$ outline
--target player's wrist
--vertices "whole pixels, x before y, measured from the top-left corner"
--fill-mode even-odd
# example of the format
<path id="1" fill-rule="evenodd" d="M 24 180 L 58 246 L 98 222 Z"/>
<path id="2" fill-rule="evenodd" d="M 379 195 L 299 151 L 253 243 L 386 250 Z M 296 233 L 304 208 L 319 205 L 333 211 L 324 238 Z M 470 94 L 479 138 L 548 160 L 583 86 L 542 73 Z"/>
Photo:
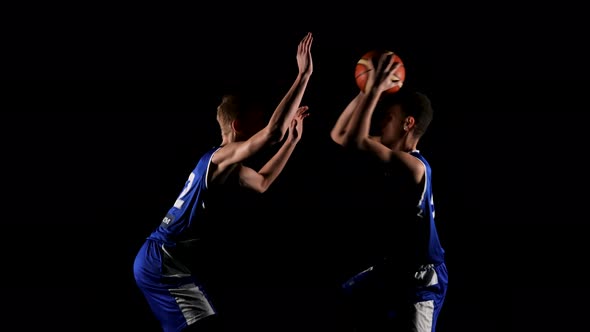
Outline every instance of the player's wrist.
<path id="1" fill-rule="evenodd" d="M 301 138 L 300 136 L 296 137 L 289 135 L 287 138 L 286 142 L 285 142 L 286 144 L 295 145 L 299 142 Z"/>
<path id="2" fill-rule="evenodd" d="M 303 80 L 309 80 L 312 74 L 312 72 L 299 72 L 298 77 L 298 79 Z"/>

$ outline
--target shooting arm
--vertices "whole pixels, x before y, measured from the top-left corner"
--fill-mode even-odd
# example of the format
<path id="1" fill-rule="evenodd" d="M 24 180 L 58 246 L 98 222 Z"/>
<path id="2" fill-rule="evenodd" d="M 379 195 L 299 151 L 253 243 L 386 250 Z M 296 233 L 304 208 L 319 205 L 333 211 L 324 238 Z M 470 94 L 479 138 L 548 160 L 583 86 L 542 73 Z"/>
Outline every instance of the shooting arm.
<path id="1" fill-rule="evenodd" d="M 338 118 L 330 134 L 331 139 L 336 143 L 342 146 L 346 146 L 350 143 L 348 134 L 348 127 L 350 123 L 353 112 L 358 106 L 359 101 L 362 96 L 362 92 L 359 91 L 359 94 L 352 100 L 350 102 L 343 111 Z"/>

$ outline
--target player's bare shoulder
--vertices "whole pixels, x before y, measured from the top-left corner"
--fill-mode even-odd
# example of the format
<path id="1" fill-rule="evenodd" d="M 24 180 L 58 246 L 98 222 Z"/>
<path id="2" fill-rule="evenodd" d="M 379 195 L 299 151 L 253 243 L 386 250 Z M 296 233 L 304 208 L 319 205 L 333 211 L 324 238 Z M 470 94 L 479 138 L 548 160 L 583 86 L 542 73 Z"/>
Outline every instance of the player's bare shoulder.
<path id="1" fill-rule="evenodd" d="M 240 163 L 229 163 L 228 160 L 230 159 L 228 153 L 228 146 L 231 150 L 231 145 L 236 143 L 231 143 L 227 145 L 220 147 L 213 155 L 210 162 L 207 176 L 209 184 L 222 184 L 226 182 L 226 181 L 232 173 L 239 169 Z"/>
<path id="2" fill-rule="evenodd" d="M 392 150 L 390 157 L 390 167 L 392 168 L 392 172 L 397 172 L 400 174 L 404 174 L 412 177 L 415 184 L 420 184 L 424 179 L 425 174 L 426 170 L 424 163 L 418 158 L 414 156 L 410 153 L 405 151 L 397 150 Z"/>

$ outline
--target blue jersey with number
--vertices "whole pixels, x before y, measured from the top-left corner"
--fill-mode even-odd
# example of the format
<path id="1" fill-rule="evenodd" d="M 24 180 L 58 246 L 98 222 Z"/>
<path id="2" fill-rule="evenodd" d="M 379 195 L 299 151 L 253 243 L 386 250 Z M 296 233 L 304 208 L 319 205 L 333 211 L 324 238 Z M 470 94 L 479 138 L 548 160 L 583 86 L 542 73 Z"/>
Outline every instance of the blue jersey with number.
<path id="1" fill-rule="evenodd" d="M 442 263 L 444 260 L 444 250 L 440 242 L 435 222 L 435 208 L 433 198 L 431 175 L 431 168 L 426 159 L 422 156 L 417 149 L 409 153 L 415 157 L 421 160 L 425 168 L 425 181 L 423 189 L 417 208 L 417 222 L 420 231 L 418 237 L 417 249 L 418 259 L 425 264 L 427 263 L 431 264 Z"/>
<path id="2" fill-rule="evenodd" d="M 202 222 L 205 217 L 205 205 L 207 201 L 208 191 L 207 178 L 212 156 L 220 147 L 213 147 L 202 156 L 186 181 L 184 187 L 171 208 L 169 210 L 158 227 L 148 238 L 154 240 L 159 241 L 170 246 L 174 246 L 178 240 L 191 240 L 191 235 L 195 234 L 194 229 L 198 227 L 195 223 Z"/>

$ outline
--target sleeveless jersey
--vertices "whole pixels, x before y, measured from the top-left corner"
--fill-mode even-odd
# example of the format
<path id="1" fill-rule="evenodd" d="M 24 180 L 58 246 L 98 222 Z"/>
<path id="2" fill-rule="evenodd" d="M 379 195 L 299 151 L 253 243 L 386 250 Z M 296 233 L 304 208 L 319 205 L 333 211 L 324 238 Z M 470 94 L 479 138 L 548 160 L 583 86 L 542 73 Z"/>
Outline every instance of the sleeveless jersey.
<path id="1" fill-rule="evenodd" d="M 197 164 L 188 177 L 182 190 L 156 230 L 152 232 L 148 238 L 160 242 L 169 246 L 175 246 L 178 241 L 185 241 L 196 240 L 196 229 L 201 226 L 199 223 L 205 222 L 205 209 L 209 195 L 208 191 L 207 178 L 212 156 L 220 148 L 216 146 L 207 151 L 200 159 Z"/>
<path id="2" fill-rule="evenodd" d="M 444 262 L 444 250 L 440 242 L 435 222 L 435 208 L 433 198 L 431 168 L 426 159 L 422 156 L 418 150 L 414 150 L 410 154 L 422 161 L 425 168 L 425 181 L 423 190 L 419 201 L 417 207 L 416 221 L 420 230 L 418 234 L 417 253 L 417 259 L 424 264 L 435 264 Z"/>

